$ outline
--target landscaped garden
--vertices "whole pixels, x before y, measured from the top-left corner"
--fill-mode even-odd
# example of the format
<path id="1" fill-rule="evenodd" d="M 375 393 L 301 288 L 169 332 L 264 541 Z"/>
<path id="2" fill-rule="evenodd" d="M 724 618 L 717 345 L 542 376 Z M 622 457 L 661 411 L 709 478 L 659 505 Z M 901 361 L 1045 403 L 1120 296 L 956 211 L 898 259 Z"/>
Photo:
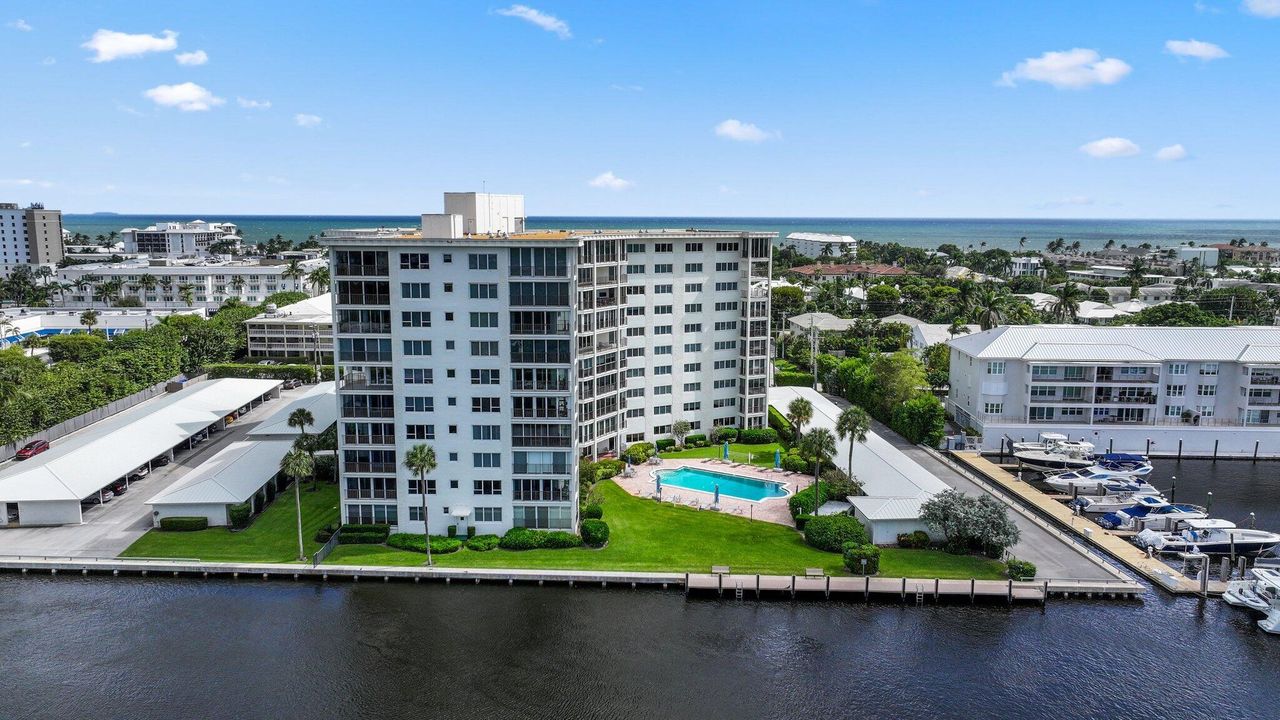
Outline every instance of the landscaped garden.
<path id="1" fill-rule="evenodd" d="M 779 442 L 752 445 L 737 443 L 729 443 L 729 460 L 736 462 L 748 463 L 756 466 L 770 468 L 774 467 L 775 457 L 775 451 L 786 451 Z M 687 447 L 682 450 L 669 450 L 661 452 L 661 457 L 665 459 L 682 459 L 723 458 L 723 443 L 701 447 L 691 448 Z"/>

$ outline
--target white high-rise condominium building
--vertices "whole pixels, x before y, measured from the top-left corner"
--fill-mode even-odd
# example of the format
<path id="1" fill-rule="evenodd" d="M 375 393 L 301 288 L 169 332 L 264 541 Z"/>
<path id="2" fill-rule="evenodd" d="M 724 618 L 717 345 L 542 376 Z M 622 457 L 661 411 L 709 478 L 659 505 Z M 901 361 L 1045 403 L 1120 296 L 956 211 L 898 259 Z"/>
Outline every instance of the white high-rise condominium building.
<path id="1" fill-rule="evenodd" d="M 0 275 L 7 275 L 11 268 L 18 265 L 53 265 L 63 258 L 63 231 L 60 210 L 46 210 L 42 204 L 34 203 L 24 208 L 15 203 L 0 203 Z"/>
<path id="2" fill-rule="evenodd" d="M 144 229 L 126 228 L 121 231 L 125 252 L 146 254 L 153 257 L 174 257 L 203 255 L 208 254 L 209 247 L 224 239 L 235 242 L 239 240 L 237 227 L 230 223 L 215 223 L 197 220 L 188 222 L 170 222 L 158 223 Z"/>
<path id="3" fill-rule="evenodd" d="M 524 231 L 523 198 L 450 193 L 445 206 L 461 214 L 423 215 L 421 229 L 338 230 L 325 233 L 331 249 L 340 412 L 339 452 L 344 522 L 386 522 L 408 532 L 422 532 L 420 482 L 402 465 L 409 448 L 422 442 L 435 448 L 438 464 L 425 483 L 432 533 L 443 533 L 449 525 L 495 534 L 514 526 L 572 530 L 577 527 L 577 458 L 613 455 L 629 443 L 668 437 L 672 423 L 684 419 L 704 433 L 716 425 L 765 427 L 771 234 L 718 231 Z"/>

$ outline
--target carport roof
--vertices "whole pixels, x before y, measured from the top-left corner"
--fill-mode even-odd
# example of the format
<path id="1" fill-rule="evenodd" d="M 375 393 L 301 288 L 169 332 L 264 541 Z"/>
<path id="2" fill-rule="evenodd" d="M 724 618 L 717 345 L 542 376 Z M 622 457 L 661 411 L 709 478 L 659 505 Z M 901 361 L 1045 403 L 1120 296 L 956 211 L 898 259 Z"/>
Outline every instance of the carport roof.
<path id="1" fill-rule="evenodd" d="M 175 484 L 147 501 L 147 505 L 186 504 L 234 504 L 246 501 L 278 471 L 281 460 L 292 448 L 294 442 L 288 438 L 240 441 L 231 444 L 203 462 Z"/>
<path id="2" fill-rule="evenodd" d="M 309 435 L 321 432 L 337 421 L 337 409 L 336 382 L 331 381 L 320 383 L 309 389 L 306 393 L 295 399 L 249 430 L 248 434 L 253 437 L 286 435 L 295 436 L 300 434 L 299 430 L 288 425 L 288 416 L 298 409 L 305 408 L 311 412 L 315 421 L 314 425 L 307 428 Z"/>
<path id="3" fill-rule="evenodd" d="M 67 500 L 80 501 L 194 435 L 221 418 L 278 386 L 281 382 L 274 380 L 227 378 L 196 383 L 180 391 L 160 396 L 94 424 L 55 443 L 49 450 L 26 461 L 15 463 L 0 475 L 0 502 Z"/>

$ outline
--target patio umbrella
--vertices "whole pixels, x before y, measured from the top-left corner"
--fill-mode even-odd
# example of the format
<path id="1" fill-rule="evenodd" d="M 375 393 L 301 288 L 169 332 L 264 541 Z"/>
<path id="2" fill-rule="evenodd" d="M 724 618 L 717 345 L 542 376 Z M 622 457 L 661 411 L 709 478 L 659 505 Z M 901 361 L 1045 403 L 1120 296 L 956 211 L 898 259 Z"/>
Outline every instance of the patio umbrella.
<path id="1" fill-rule="evenodd" d="M 781 466 L 781 455 L 779 449 L 775 449 L 774 466 L 775 469 L 779 469 Z"/>
<path id="2" fill-rule="evenodd" d="M 662 488 L 661 475 L 659 474 L 655 474 L 656 486 L 656 492 L 660 500 L 661 497 Z"/>
<path id="3" fill-rule="evenodd" d="M 723 459 L 728 460 L 729 458 L 729 444 L 726 440 L 723 445 Z"/>
<path id="4" fill-rule="evenodd" d="M 720 499 L 720 490 L 717 482 L 714 486 L 714 497 L 713 504 L 718 506 Z"/>

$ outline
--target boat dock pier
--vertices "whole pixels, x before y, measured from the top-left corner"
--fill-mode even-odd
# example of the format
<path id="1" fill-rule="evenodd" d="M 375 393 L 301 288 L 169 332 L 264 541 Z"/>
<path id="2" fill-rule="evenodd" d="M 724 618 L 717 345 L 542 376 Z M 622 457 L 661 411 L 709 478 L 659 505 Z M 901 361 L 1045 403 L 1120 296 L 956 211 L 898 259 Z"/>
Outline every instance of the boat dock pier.
<path id="1" fill-rule="evenodd" d="M 1007 494 L 1016 498 L 1042 516 L 1052 521 L 1061 528 L 1074 534 L 1138 574 L 1171 593 L 1220 595 L 1226 588 L 1226 582 L 1210 581 L 1203 588 L 1199 581 L 1173 569 L 1158 557 L 1151 557 L 1130 542 L 1131 532 L 1107 530 L 1074 512 L 1054 495 L 1044 493 L 1014 475 L 1000 465 L 987 459 L 977 452 L 953 451 L 950 455 L 973 472 L 988 480 Z"/>

